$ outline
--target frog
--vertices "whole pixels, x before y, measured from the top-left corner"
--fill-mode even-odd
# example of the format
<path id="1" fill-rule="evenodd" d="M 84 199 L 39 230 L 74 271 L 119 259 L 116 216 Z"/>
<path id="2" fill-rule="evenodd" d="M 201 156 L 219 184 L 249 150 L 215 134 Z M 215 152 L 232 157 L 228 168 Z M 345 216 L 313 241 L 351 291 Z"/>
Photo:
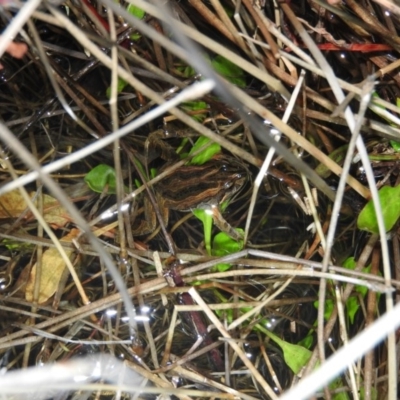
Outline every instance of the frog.
<path id="1" fill-rule="evenodd" d="M 184 165 L 174 170 L 172 174 L 163 179 L 154 185 L 155 198 L 161 214 L 163 222 L 167 227 L 170 210 L 185 212 L 197 209 L 203 209 L 210 210 L 215 223 L 218 227 L 236 240 L 242 239 L 242 235 L 234 229 L 230 225 L 222 216 L 220 212 L 220 205 L 227 200 L 231 200 L 239 194 L 248 178 L 248 172 L 243 163 L 231 156 L 218 154 L 202 165 Z M 145 212 L 145 217 L 132 231 L 133 235 L 141 236 L 151 233 L 156 229 L 157 221 L 155 210 L 147 195 L 144 200 Z M 167 166 L 161 169 L 160 173 L 166 170 Z"/>

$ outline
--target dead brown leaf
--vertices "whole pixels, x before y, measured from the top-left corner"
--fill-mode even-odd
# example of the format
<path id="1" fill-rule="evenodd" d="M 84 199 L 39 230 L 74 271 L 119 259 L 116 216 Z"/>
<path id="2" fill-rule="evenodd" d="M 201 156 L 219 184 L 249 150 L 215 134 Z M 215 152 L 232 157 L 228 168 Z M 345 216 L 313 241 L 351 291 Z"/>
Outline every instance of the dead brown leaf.
<path id="1" fill-rule="evenodd" d="M 48 299 L 54 295 L 57 289 L 66 266 L 64 261 L 56 248 L 50 248 L 43 253 L 41 270 L 40 281 L 40 287 L 38 301 L 39 304 L 45 303 Z M 36 262 L 32 269 L 25 290 L 25 297 L 27 301 L 33 301 L 33 293 L 36 276 Z M 68 235 L 65 236 L 60 240 L 65 241 L 70 241 L 79 235 L 80 231 L 77 229 L 72 229 Z M 73 252 L 72 250 L 64 249 L 69 258 Z"/>
<path id="2" fill-rule="evenodd" d="M 5 218 L 18 218 L 27 207 L 27 205 L 19 190 L 17 189 L 0 196 L 0 219 Z M 67 213 L 57 200 L 50 195 L 44 194 L 43 197 L 43 212 L 45 221 L 53 226 L 57 228 L 65 226 L 70 220 Z M 28 194 L 37 207 L 37 199 L 35 198 L 36 192 L 32 192 Z M 27 215 L 28 218 L 33 216 L 30 211 Z"/>

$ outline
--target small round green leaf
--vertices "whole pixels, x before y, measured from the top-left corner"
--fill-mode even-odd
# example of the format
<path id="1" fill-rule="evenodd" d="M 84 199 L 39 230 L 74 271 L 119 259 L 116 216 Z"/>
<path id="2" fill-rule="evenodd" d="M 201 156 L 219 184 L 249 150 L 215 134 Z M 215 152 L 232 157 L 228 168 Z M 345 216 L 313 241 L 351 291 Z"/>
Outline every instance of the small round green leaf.
<path id="1" fill-rule="evenodd" d="M 87 184 L 91 190 L 98 193 L 102 193 L 106 186 L 108 186 L 107 193 L 112 194 L 116 194 L 116 177 L 114 168 L 104 164 L 100 164 L 95 167 L 86 175 L 84 179 Z"/>
<path id="2" fill-rule="evenodd" d="M 220 256 L 220 257 L 234 253 L 243 250 L 243 241 L 236 241 L 224 232 L 220 232 L 213 238 L 212 254 L 216 256 Z M 213 269 L 219 272 L 223 272 L 228 270 L 231 268 L 231 264 L 221 263 L 216 265 Z M 244 231 L 240 229 L 240 231 Z"/>
<path id="3" fill-rule="evenodd" d="M 400 185 L 394 187 L 384 186 L 378 191 L 386 232 L 390 231 L 400 216 Z M 379 233 L 378 225 L 373 203 L 371 199 L 365 206 L 358 216 L 357 225 L 360 230 L 365 230 L 376 234 Z"/>
<path id="4" fill-rule="evenodd" d="M 224 232 L 220 232 L 214 237 L 213 244 L 213 251 L 214 255 L 219 256 L 223 256 L 237 252 L 242 250 L 243 246 L 243 241 L 236 241 Z"/>

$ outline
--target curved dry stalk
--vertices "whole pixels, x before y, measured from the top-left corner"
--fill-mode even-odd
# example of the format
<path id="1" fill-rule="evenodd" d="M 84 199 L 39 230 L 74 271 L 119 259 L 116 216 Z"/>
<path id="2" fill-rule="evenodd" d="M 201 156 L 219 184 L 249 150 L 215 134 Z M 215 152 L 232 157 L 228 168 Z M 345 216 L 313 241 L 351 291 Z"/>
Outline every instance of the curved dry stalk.
<path id="1" fill-rule="evenodd" d="M 68 286 L 64 298 L 78 308 L 71 311 L 56 312 L 54 318 L 47 317 L 54 311 L 49 307 L 38 307 L 37 310 L 25 311 L 31 306 L 24 301 L 13 298 L 2 297 L 2 301 L 18 305 L 21 310 L 11 307 L 0 306 L 1 312 L 9 312 L 18 315 L 37 319 L 38 323 L 27 327 L 26 319 L 0 339 L 0 349 L 9 349 L 17 345 L 28 344 L 25 351 L 25 365 L 29 354 L 33 355 L 37 343 L 44 342 L 40 354 L 40 360 L 45 360 L 50 341 L 66 342 L 51 353 L 52 360 L 61 359 L 67 351 L 71 351 L 73 345 L 106 343 L 110 351 L 120 351 L 128 357 L 137 357 L 136 349 L 132 349 L 127 345 L 127 326 L 124 322 L 126 317 L 122 312 L 121 298 L 133 297 L 134 301 L 125 307 L 149 306 L 155 308 L 154 319 L 139 326 L 140 333 L 148 344 L 149 353 L 144 356 L 142 360 L 136 359 L 144 366 L 130 365 L 132 369 L 156 384 L 156 389 L 144 388 L 143 392 L 161 393 L 165 387 L 166 392 L 173 393 L 182 399 L 188 400 L 188 395 L 212 396 L 212 392 L 190 392 L 180 388 L 176 390 L 172 388 L 170 372 L 180 373 L 189 384 L 206 383 L 218 391 L 213 394 L 223 398 L 243 397 L 248 400 L 254 400 L 260 387 L 249 379 L 251 389 L 248 384 L 245 391 L 234 387 L 251 372 L 244 372 L 243 377 L 239 379 L 234 375 L 238 372 L 235 365 L 241 359 L 272 397 L 277 395 L 265 385 L 267 366 L 272 360 L 263 342 L 257 345 L 257 361 L 249 363 L 243 349 L 255 334 L 252 330 L 256 320 L 263 318 L 264 305 L 270 306 L 266 312 L 273 312 L 287 304 L 292 304 L 297 299 L 302 302 L 313 302 L 317 296 L 300 297 L 284 299 L 271 299 L 279 295 L 286 295 L 284 289 L 293 279 L 299 287 L 305 283 L 312 285 L 329 280 L 348 283 L 340 298 L 345 302 L 356 284 L 365 286 L 370 290 L 384 293 L 391 297 L 392 287 L 399 288 L 400 282 L 393 280 L 388 272 L 387 250 L 383 249 L 385 272 L 384 277 L 361 273 L 360 269 L 365 263 L 372 246 L 372 238 L 357 266 L 357 271 L 350 271 L 340 267 L 330 265 L 328 256 L 334 243 L 339 245 L 343 242 L 347 246 L 348 234 L 352 228 L 347 226 L 338 236 L 334 234 L 340 200 L 336 201 L 334 215 L 326 246 L 324 263 L 250 249 L 246 249 L 222 258 L 218 257 L 207 257 L 185 251 L 178 251 L 176 255 L 179 260 L 192 262 L 190 266 L 182 265 L 179 271 L 185 283 L 190 283 L 200 279 L 209 281 L 198 287 L 202 295 L 192 290 L 193 295 L 202 306 L 177 306 L 172 314 L 172 307 L 169 297 L 188 288 L 168 288 L 163 277 L 163 265 L 168 259 L 169 253 L 153 254 L 153 243 L 160 244 L 154 238 L 148 251 L 135 250 L 134 246 L 144 246 L 134 241 L 132 235 L 125 238 L 125 228 L 129 235 L 129 218 L 119 213 L 118 217 L 119 221 L 107 223 L 104 217 L 106 208 L 109 215 L 141 192 L 142 188 L 133 191 L 128 196 L 124 196 L 123 186 L 129 178 L 129 187 L 134 187 L 130 167 L 125 171 L 125 160 L 119 149 L 120 140 L 124 150 L 137 151 L 136 142 L 138 136 L 145 135 L 151 125 L 158 124 L 159 118 L 168 112 L 188 126 L 222 145 L 226 151 L 232 152 L 250 164 L 252 172 L 261 166 L 259 155 L 263 156 L 266 151 L 265 145 L 270 146 L 274 144 L 270 139 L 266 140 L 261 136 L 266 132 L 259 119 L 271 121 L 278 130 L 315 158 L 308 157 L 307 164 L 312 164 L 317 160 L 330 168 L 339 176 L 344 175 L 340 182 L 339 198 L 346 182 L 366 198 L 370 198 L 370 191 L 354 178 L 347 176 L 348 163 L 351 159 L 353 150 L 349 150 L 346 162 L 342 168 L 325 154 L 334 151 L 335 140 L 329 136 L 336 133 L 328 124 L 338 124 L 353 128 L 354 122 L 346 107 L 352 99 L 353 103 L 360 103 L 365 108 L 366 102 L 362 100 L 365 74 L 358 84 L 353 84 L 337 79 L 336 75 L 324 68 L 324 59 L 315 47 L 313 39 L 308 40 L 303 27 L 299 27 L 305 43 L 312 51 L 313 58 L 300 48 L 303 44 L 295 45 L 296 37 L 291 35 L 291 28 L 287 22 L 297 27 L 298 23 L 295 6 L 284 4 L 268 12 L 259 7 L 264 2 L 236 1 L 234 10 L 235 14 L 231 19 L 219 0 L 211 0 L 209 5 L 199 2 L 192 1 L 202 8 L 202 12 L 209 21 L 213 20 L 223 34 L 231 40 L 232 50 L 228 50 L 223 46 L 196 30 L 197 23 L 190 24 L 185 12 L 186 3 L 178 4 L 178 8 L 186 23 L 172 21 L 181 31 L 174 34 L 168 31 L 167 25 L 161 27 L 161 23 L 171 21 L 168 16 L 157 3 L 152 4 L 138 0 L 132 3 L 148 12 L 141 22 L 126 14 L 119 5 L 107 0 L 98 4 L 105 7 L 96 9 L 90 5 L 80 8 L 79 4 L 71 4 L 71 17 L 67 17 L 56 7 L 48 6 L 56 16 L 47 15 L 40 11 L 30 11 L 33 17 L 57 28 L 57 32 L 66 37 L 76 47 L 70 48 L 61 40 L 59 46 L 43 40 L 32 30 L 32 42 L 27 32 L 23 32 L 30 47 L 35 46 L 41 55 L 41 59 L 35 59 L 29 54 L 27 64 L 22 70 L 35 63 L 41 77 L 46 78 L 46 66 L 49 77 L 53 74 L 55 57 L 68 57 L 86 65 L 74 74 L 75 63 L 71 62 L 71 74 L 63 75 L 65 71 L 61 65 L 60 72 L 53 80 L 53 89 L 47 81 L 47 87 L 53 96 L 57 92 L 64 96 L 64 110 L 60 111 L 45 107 L 59 108 L 55 99 L 53 104 L 46 102 L 43 96 L 39 96 L 34 106 L 43 112 L 48 110 L 50 115 L 45 115 L 29 117 L 27 112 L 21 113 L 13 112 L 9 93 L 1 98 L 2 105 L 12 117 L 5 122 L 17 131 L 22 123 L 22 130 L 39 127 L 37 143 L 43 145 L 35 154 L 36 158 L 40 159 L 41 169 L 35 164 L 36 170 L 27 174 L 13 159 L 13 164 L 19 168 L 23 177 L 16 179 L 0 188 L 0 193 L 4 193 L 12 187 L 22 187 L 40 176 L 46 178 L 49 172 L 59 171 L 61 174 L 53 174 L 51 178 L 57 178 L 62 185 L 67 184 L 67 179 L 82 179 L 82 170 L 87 170 L 107 153 L 106 163 L 112 163 L 108 146 L 113 143 L 119 192 L 116 201 L 110 197 L 104 197 L 104 207 L 100 202 L 101 210 L 87 226 L 94 230 L 93 235 L 107 234 L 105 241 L 99 241 L 88 244 L 82 243 L 80 249 L 81 255 L 90 256 L 100 257 L 100 266 L 94 266 L 95 270 L 93 274 L 89 268 L 83 272 L 92 274 L 84 280 L 85 289 L 92 290 L 96 299 L 92 304 L 78 306 L 70 297 L 72 284 Z M 218 340 L 201 349 L 196 348 L 202 340 L 194 341 L 175 356 L 173 348 L 176 344 L 174 340 L 186 330 L 185 323 L 178 320 L 184 312 L 206 312 L 218 328 L 221 335 L 225 336 L 225 371 L 209 380 L 198 373 L 189 371 L 187 367 L 188 362 L 201 362 L 201 356 L 218 348 L 222 343 Z M 274 243 L 282 240 L 278 233 L 274 239 L 274 231 L 284 227 L 283 232 L 291 232 L 287 240 L 290 245 L 291 236 L 300 233 L 302 243 L 310 243 L 306 256 L 316 253 L 319 243 L 316 239 L 311 245 L 311 234 L 307 237 L 303 232 L 311 219 L 298 209 L 292 214 L 288 212 L 287 219 L 280 221 L 280 214 L 275 217 L 277 203 L 274 199 L 271 203 L 272 213 L 268 214 L 268 225 L 261 220 L 251 240 L 259 248 L 267 247 L 271 238 L 271 247 L 282 249 Z M 241 89 L 219 79 L 203 62 L 201 55 L 202 50 L 223 56 L 230 60 L 237 66 L 245 70 L 247 79 L 253 83 Z M 109 100 L 97 101 L 95 96 L 91 97 L 90 91 L 78 85 L 77 80 L 82 80 L 90 68 L 94 68 L 103 75 L 108 77 L 101 83 L 109 84 L 108 75 L 112 75 L 110 90 L 112 94 Z M 292 112 L 293 117 L 288 125 L 289 106 L 284 117 L 279 117 L 284 111 L 278 107 L 286 107 L 286 101 L 281 101 L 281 97 L 288 99 L 293 89 L 287 90 L 290 85 L 300 84 L 297 79 L 297 66 L 301 66 L 317 75 L 309 77 L 304 98 L 299 100 Z M 94 143 L 92 139 L 87 140 L 86 135 L 80 127 L 73 135 L 84 137 L 82 142 L 77 143 L 71 154 L 65 156 L 63 133 L 74 127 L 71 118 L 88 124 L 86 131 L 94 131 L 96 137 L 104 136 Z M 244 136 L 241 131 L 232 129 L 228 137 L 218 133 L 219 127 L 215 114 L 229 108 L 220 100 L 224 98 L 231 108 L 227 113 L 238 114 L 240 119 L 237 126 L 243 125 L 247 131 Z M 202 98 L 211 105 L 208 113 L 209 119 L 203 124 L 194 121 L 192 117 L 178 108 L 182 102 Z M 398 113 L 400 108 L 390 103 L 391 96 L 375 99 L 369 109 L 392 124 L 399 124 L 399 119 L 392 113 Z M 114 284 L 113 279 L 106 275 L 102 264 L 111 262 L 111 255 L 119 255 L 125 260 L 132 260 L 126 263 L 121 262 L 119 266 L 124 268 L 124 279 L 117 284 L 119 293 L 110 294 Z M 357 122 L 359 131 L 372 130 L 382 136 L 393 139 L 397 137 L 399 128 L 377 121 L 358 118 Z M 300 173 L 302 163 L 293 163 L 294 167 L 279 158 L 275 167 L 270 173 L 280 179 L 285 179 L 285 186 L 303 188 L 297 177 L 291 181 L 286 177 L 293 169 Z M 194 86 L 192 78 L 184 82 L 175 65 L 177 59 L 183 60 L 184 64 L 194 63 L 203 74 L 211 77 Z M 44 237 L 12 231 L 12 233 L 0 233 L 1 238 L 13 238 L 19 243 L 29 243 L 54 249 L 54 244 Z M 391 73 L 398 65 L 398 60 L 393 61 L 367 56 L 368 62 L 379 63 L 381 69 L 372 76 L 383 83 L 382 74 Z M 197 235 L 197 227 L 193 220 L 182 225 L 172 234 L 188 236 L 189 247 L 197 247 L 196 239 L 191 238 Z M 325 181 L 308 169 L 308 178 L 333 201 L 337 197 Z M 177 43 L 184 32 L 202 47 L 197 54 Z M 117 391 L 125 390 L 130 393 L 133 389 L 125 385 L 87 385 L 79 387 L 91 390 L 108 387 Z M 137 22 L 145 47 L 133 40 L 125 49 L 122 42 L 136 32 L 134 28 Z M 232 211 L 233 218 L 242 218 L 244 207 L 239 202 L 248 200 L 244 197 L 234 204 L 226 212 Z M 98 326 L 81 321 L 94 313 L 100 313 L 105 326 Z M 129 83 L 128 93 L 117 93 L 116 85 L 118 76 Z M 330 203 L 322 205 L 314 215 L 321 214 L 321 220 L 328 221 Z M 326 339 L 336 320 L 338 313 L 336 308 L 322 335 Z M 314 124 L 320 125 L 321 134 L 324 150 L 320 150 L 320 144 L 312 145 L 312 141 L 320 132 L 312 129 Z M 311 328 L 311 323 L 285 315 L 286 310 L 279 315 L 295 323 Z M 303 219 L 303 225 L 296 230 L 291 228 L 289 218 Z M 217 272 L 216 265 L 226 262 L 232 264 L 233 268 L 224 272 Z M 267 40 L 271 47 L 245 36 L 248 32 Z M 365 383 L 366 391 L 374 383 L 368 376 L 371 371 L 371 366 L 365 370 Z M 22 28 L 21 21 L 30 17 L 25 11 L 19 11 L 15 18 Z M 72 168 L 80 168 L 80 174 L 67 174 L 61 170 L 76 164 Z M 44 131 L 52 151 L 46 154 L 45 144 L 40 143 Z M 119 225 L 121 242 L 115 244 L 113 236 L 115 228 Z M 255 218 L 265 213 L 258 211 L 258 207 L 264 207 L 265 202 L 256 204 L 254 199 Z M 73 244 L 61 241 L 60 245 L 67 252 L 75 248 Z M 171 174 L 186 161 L 181 161 L 163 173 Z M 303 121 L 302 132 L 307 139 L 297 133 L 302 118 L 308 118 L 307 125 Z M 349 136 L 347 129 L 335 136 L 345 141 Z M 364 164 L 368 162 L 366 152 L 361 142 L 357 144 L 363 153 Z M 103 24 L 103 19 L 105 14 L 101 15 L 106 8 L 108 12 L 108 28 Z M 18 89 L 20 84 L 12 77 L 7 84 L 7 89 L 14 83 Z M 59 122 L 62 126 L 58 136 L 54 134 L 53 129 Z M 17 101 L 24 103 L 23 96 L 11 91 Z M 325 80 L 318 80 L 318 75 L 329 81 L 330 87 L 325 90 Z M 175 322 L 170 326 L 166 323 L 171 313 Z M 225 375 L 226 386 L 219 384 L 218 379 Z M 206 128 L 212 119 L 216 123 L 213 129 Z M 165 348 L 166 352 L 162 361 L 159 355 L 160 350 Z M 336 94 L 338 106 L 334 103 L 330 90 Z M 14 77 L 23 81 L 24 75 L 17 72 Z M 266 87 L 278 92 L 275 99 Z M 162 174 L 148 184 L 151 185 L 163 178 Z M 253 307 L 252 312 L 244 313 L 243 307 Z M 372 318 L 373 312 L 371 303 L 369 309 L 369 322 Z M 392 375 L 389 382 L 391 392 L 394 388 Z M 317 81 L 322 84 L 317 91 L 313 85 Z M 292 202 L 282 202 L 282 207 L 292 206 Z M 264 338 L 259 334 L 254 342 L 261 342 Z M 323 24 L 325 15 L 321 12 L 318 16 Z M 233 337 L 233 328 L 237 329 L 238 339 Z M 250 215 L 246 223 L 246 233 L 251 221 Z M 254 132 L 255 139 L 250 138 L 250 127 Z M 278 196 L 283 196 L 284 190 L 279 187 Z M 20 153 L 25 160 L 30 153 Z M 83 214 L 86 215 L 86 203 L 82 207 Z M 216 31 L 212 24 L 207 25 L 210 30 Z M 274 285 L 281 285 L 278 291 L 274 291 Z M 390 179 L 393 166 L 385 179 Z M 313 355 L 309 370 L 317 356 Z M 71 324 L 75 325 L 74 330 L 66 328 Z M 273 366 L 269 368 L 270 374 L 274 375 Z M 1 62 L 7 67 L 7 57 Z M 249 111 L 258 115 L 254 117 L 248 115 Z M 343 327 L 343 312 L 339 316 Z M 72 110 L 71 117 L 67 116 L 67 110 Z M 342 89 L 349 93 L 345 99 Z M 93 201 L 86 197 L 82 203 Z M 257 23 L 260 27 L 260 32 L 255 31 Z M 366 32 L 368 24 L 361 24 Z M 110 104 L 111 112 L 107 111 L 106 105 Z M 79 218 L 75 221 L 75 214 L 71 214 L 75 222 L 81 221 Z M 115 320 L 109 316 L 115 311 Z M 21 219 L 14 227 L 25 222 Z M 240 49 L 243 57 L 235 53 Z M 353 382 L 353 392 L 358 390 Z M 286 46 L 283 51 L 277 46 Z M 102 91 L 99 97 L 106 98 Z M 219 302 L 224 297 L 227 303 Z M 345 333 L 342 342 L 347 342 Z M 324 298 L 323 290 L 318 294 Z M 223 317 L 218 313 L 224 309 Z M 168 342 L 164 342 L 168 331 Z M 34 27 L 33 22 L 29 21 L 30 27 Z M 133 48 L 136 54 L 129 54 Z M 370 173 L 369 180 L 371 186 L 372 179 Z M 102 282 L 97 288 L 97 280 Z M 221 322 L 225 317 L 225 327 Z M 85 59 L 88 50 L 91 54 Z M 289 17 L 282 14 L 283 9 Z M 125 28 L 124 23 L 132 26 Z M 276 382 L 282 383 L 277 376 Z M 4 45 L 0 38 L 0 47 Z M 234 211 L 235 204 L 240 205 Z M 229 310 L 232 316 L 227 318 Z M 70 40 L 73 35 L 77 40 Z M 150 373 L 150 368 L 157 369 Z M 160 34 L 164 31 L 170 35 Z M 10 25 L 16 26 L 13 20 Z M 232 385 L 235 389 L 226 388 Z M 284 154 L 290 156 L 288 150 Z M 29 7 L 34 3 L 30 0 Z M 219 96 L 216 102 L 214 96 Z M 391 309 L 388 302 L 387 309 Z M 197 66 L 197 60 L 201 61 Z M 306 131 L 310 126 L 310 132 Z"/>
<path id="2" fill-rule="evenodd" d="M 258 192 L 263 179 L 266 175 L 271 163 L 273 157 L 275 153 L 275 148 L 270 148 L 254 182 L 252 195 L 248 210 L 248 214 L 245 227 L 244 244 L 246 244 L 248 237 L 251 222 Z M 295 88 L 290 99 L 281 122 L 286 124 L 289 119 L 303 83 L 304 77 L 304 70 L 303 70 Z M 274 136 L 276 141 L 280 141 L 280 133 Z"/>

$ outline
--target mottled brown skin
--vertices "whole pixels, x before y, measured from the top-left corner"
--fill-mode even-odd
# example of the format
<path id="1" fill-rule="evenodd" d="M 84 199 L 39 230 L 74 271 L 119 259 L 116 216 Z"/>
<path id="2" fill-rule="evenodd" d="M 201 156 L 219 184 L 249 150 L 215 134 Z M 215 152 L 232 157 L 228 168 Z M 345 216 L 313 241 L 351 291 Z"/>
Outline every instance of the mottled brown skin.
<path id="1" fill-rule="evenodd" d="M 168 225 L 169 210 L 184 211 L 189 211 L 193 209 L 206 208 L 213 206 L 217 206 L 222 202 L 229 199 L 241 189 L 247 179 L 248 172 L 243 165 L 233 158 L 219 156 L 202 165 L 188 165 L 180 167 L 169 176 L 157 183 L 154 187 L 156 198 L 164 223 Z M 142 235 L 150 233 L 155 230 L 157 223 L 153 206 L 147 196 L 145 199 L 145 213 L 146 219 L 132 232 L 137 235 Z"/>

